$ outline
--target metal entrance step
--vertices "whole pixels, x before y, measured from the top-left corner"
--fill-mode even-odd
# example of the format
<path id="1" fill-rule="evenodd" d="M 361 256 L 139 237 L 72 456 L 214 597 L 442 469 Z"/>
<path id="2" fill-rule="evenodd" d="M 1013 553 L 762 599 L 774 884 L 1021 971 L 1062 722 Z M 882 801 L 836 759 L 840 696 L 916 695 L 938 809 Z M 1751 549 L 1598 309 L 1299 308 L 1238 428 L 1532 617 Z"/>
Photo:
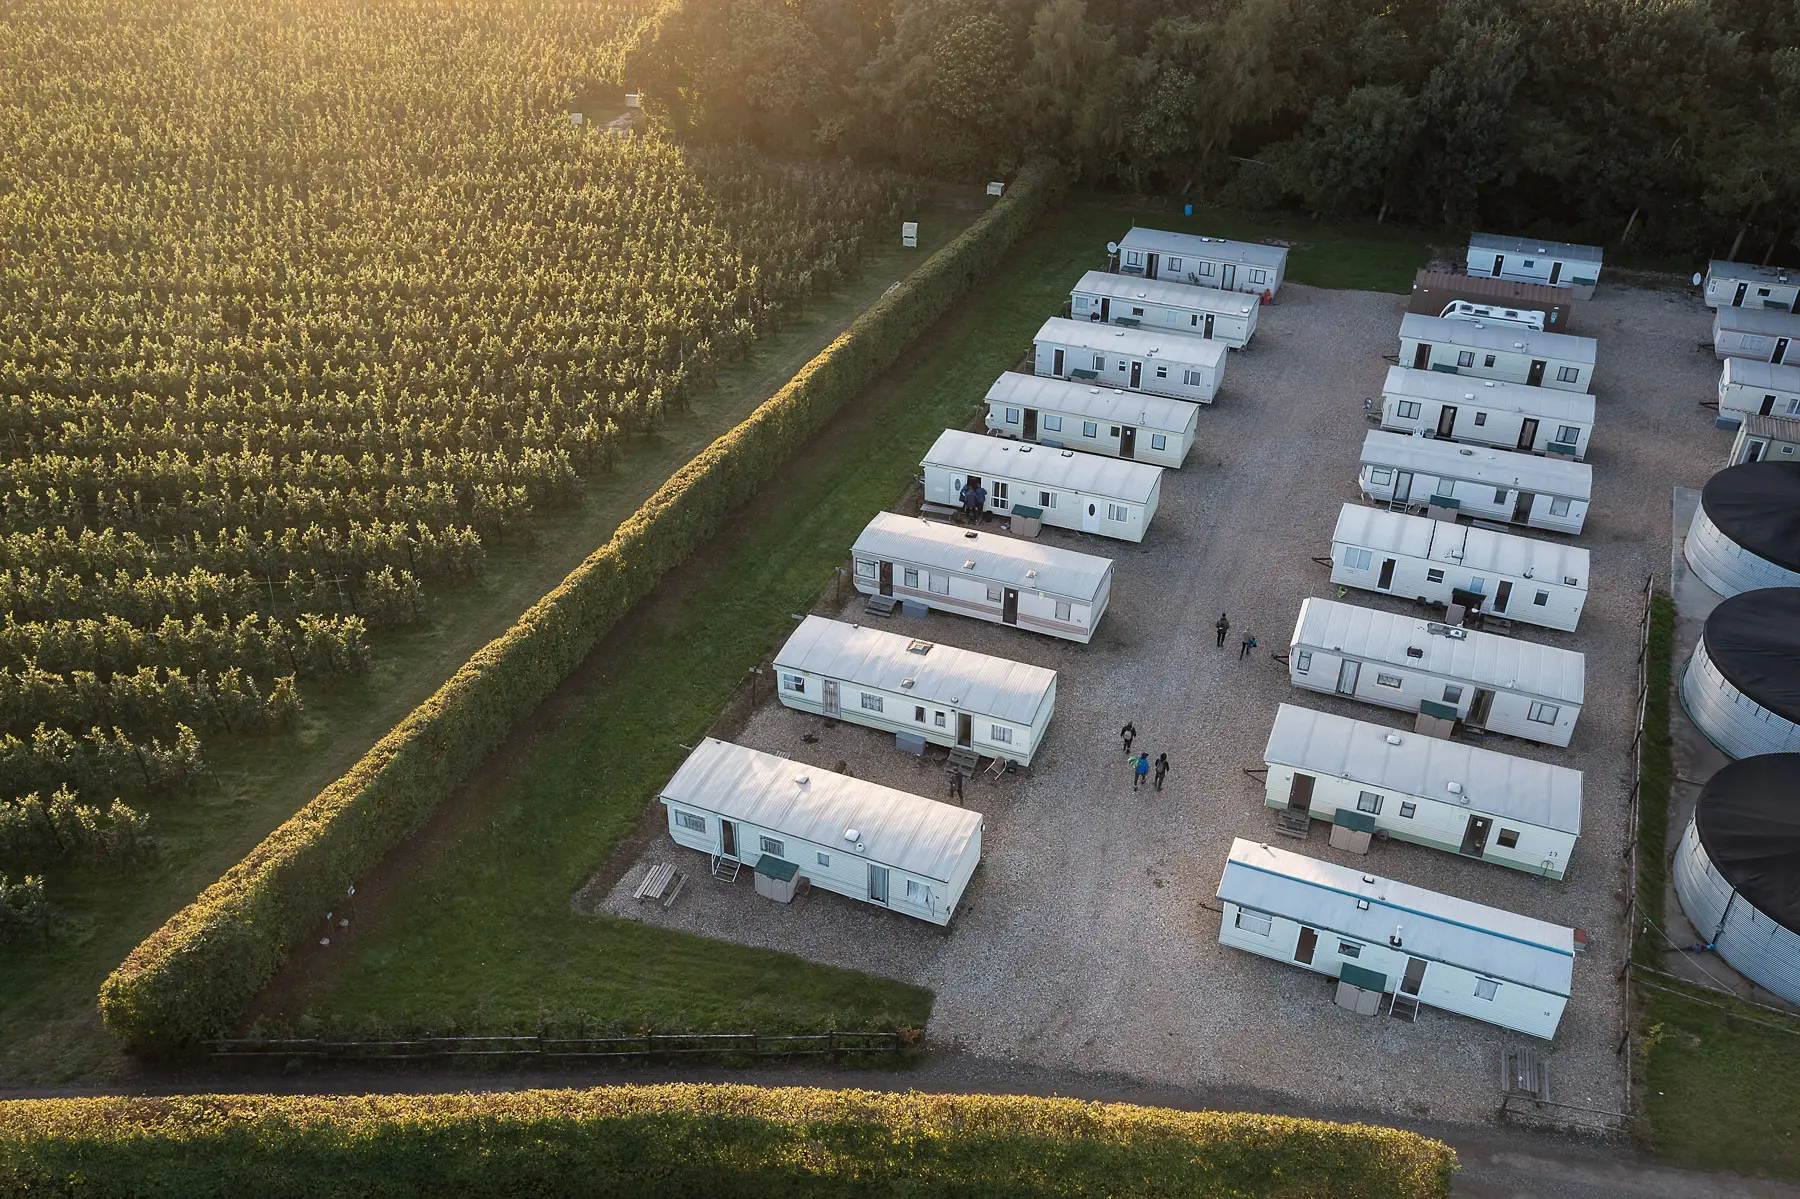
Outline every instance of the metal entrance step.
<path id="1" fill-rule="evenodd" d="M 1277 814 L 1276 831 L 1282 835 L 1304 840 L 1308 838 L 1312 821 L 1308 813 L 1304 810 L 1290 809 L 1282 809 Z"/>
<path id="2" fill-rule="evenodd" d="M 891 617 L 900 606 L 900 602 L 896 597 L 878 594 L 874 594 L 867 597 L 865 601 L 865 614 Z"/>
<path id="3" fill-rule="evenodd" d="M 714 878 L 724 882 L 733 883 L 740 872 L 742 864 L 739 859 L 714 855 L 711 859 L 711 871 Z"/>
<path id="4" fill-rule="evenodd" d="M 1389 1012 L 1390 1017 L 1403 1019 L 1409 1022 L 1416 1022 L 1420 1002 L 1416 996 L 1407 995 L 1396 992 L 1392 996 Z"/>

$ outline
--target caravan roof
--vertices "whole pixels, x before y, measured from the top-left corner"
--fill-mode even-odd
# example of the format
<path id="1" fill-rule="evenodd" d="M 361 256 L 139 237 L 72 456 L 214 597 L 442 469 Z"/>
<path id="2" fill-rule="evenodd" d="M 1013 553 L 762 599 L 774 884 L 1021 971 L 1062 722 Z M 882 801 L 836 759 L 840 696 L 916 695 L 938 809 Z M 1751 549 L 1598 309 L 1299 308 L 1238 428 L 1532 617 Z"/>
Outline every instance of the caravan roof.
<path id="1" fill-rule="evenodd" d="M 1200 406 L 1190 402 L 1145 393 L 1109 388 L 1081 381 L 1007 371 L 996 380 L 985 397 L 986 402 L 1038 408 L 1171 433 L 1184 434 L 1194 422 Z"/>
<path id="2" fill-rule="evenodd" d="M 1044 342 L 1133 357 L 1152 358 L 1200 366 L 1219 367 L 1226 357 L 1227 348 L 1223 342 L 1185 335 L 1181 333 L 1132 328 L 1057 317 L 1046 321 L 1034 337 L 1034 342 Z"/>
<path id="3" fill-rule="evenodd" d="M 855 553 L 894 558 L 949 572 L 971 573 L 1019 588 L 1091 602 L 1099 595 L 1113 567 L 1109 559 L 1004 536 L 992 532 L 968 530 L 919 518 L 884 512 L 876 515 L 855 542 Z"/>
<path id="4" fill-rule="evenodd" d="M 1121 250 L 1143 250 L 1153 252 L 1252 263 L 1278 269 L 1285 264 L 1288 252 L 1286 248 L 1134 226 L 1119 242 Z"/>
<path id="5" fill-rule="evenodd" d="M 1469 247 L 1511 254 L 1539 255 L 1570 261 L 1586 261 L 1598 264 L 1604 260 L 1602 247 L 1580 244 L 1528 239 L 1515 236 L 1471 233 Z"/>
<path id="6" fill-rule="evenodd" d="M 1347 502 L 1341 508 L 1332 540 L 1366 548 L 1461 565 L 1467 568 L 1587 590 L 1590 553 L 1584 548 Z"/>
<path id="7" fill-rule="evenodd" d="M 1766 388 L 1778 391 L 1800 392 L 1800 366 L 1736 357 L 1730 357 L 1724 361 L 1722 383 L 1755 388 Z"/>
<path id="8" fill-rule="evenodd" d="M 1800 331 L 1800 315 L 1781 309 L 1724 306 L 1718 309 L 1714 320 L 1718 329 L 1772 336 L 1791 336 Z"/>
<path id="9" fill-rule="evenodd" d="M 922 463 L 979 475 L 1022 480 L 1085 494 L 1147 503 L 1157 489 L 1162 468 L 1150 464 L 1020 442 L 957 430 L 945 430 L 923 458 Z"/>
<path id="10" fill-rule="evenodd" d="M 661 790 L 662 801 L 688 805 L 825 846 L 842 845 L 847 831 L 858 831 L 862 857 L 920 876 L 947 882 L 983 824 L 979 813 L 713 738 L 705 738 Z"/>
<path id="11" fill-rule="evenodd" d="M 1588 500 L 1591 493 L 1592 467 L 1587 464 L 1381 431 L 1367 432 L 1361 456 L 1362 465 L 1388 466 L 1455 479 L 1465 479 L 1493 486 L 1515 488 L 1530 492 Z"/>
<path id="12" fill-rule="evenodd" d="M 1117 301 L 1136 299 L 1158 305 L 1249 317 L 1257 307 L 1258 301 L 1240 292 L 1188 285 L 1168 280 L 1156 280 L 1089 270 L 1072 290 L 1077 293 L 1088 293 L 1107 297 Z"/>
<path id="13" fill-rule="evenodd" d="M 1384 381 L 1383 394 L 1427 399 L 1436 402 L 1455 404 L 1464 402 L 1501 411 L 1524 413 L 1590 425 L 1594 423 L 1596 402 L 1593 395 L 1456 374 L 1391 365 Z"/>
<path id="14" fill-rule="evenodd" d="M 1478 321 L 1454 320 L 1408 312 L 1402 315 L 1400 338 L 1488 351 L 1493 350 L 1525 354 L 1591 365 L 1595 360 L 1597 342 L 1592 338 L 1534 330 L 1513 325 L 1487 325 Z"/>
<path id="15" fill-rule="evenodd" d="M 1796 272 L 1785 266 L 1768 266 L 1723 260 L 1709 260 L 1707 275 L 1757 283 L 1786 284 L 1795 281 Z"/>

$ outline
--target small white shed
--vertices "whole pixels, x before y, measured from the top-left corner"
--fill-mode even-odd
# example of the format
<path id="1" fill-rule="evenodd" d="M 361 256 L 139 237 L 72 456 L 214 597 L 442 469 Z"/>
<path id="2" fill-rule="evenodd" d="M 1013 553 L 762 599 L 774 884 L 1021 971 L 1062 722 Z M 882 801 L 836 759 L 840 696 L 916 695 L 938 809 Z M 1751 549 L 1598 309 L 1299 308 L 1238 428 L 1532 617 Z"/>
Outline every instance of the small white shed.
<path id="1" fill-rule="evenodd" d="M 1800 315 L 1780 310 L 1724 307 L 1716 311 L 1713 330 L 1713 344 L 1716 356 L 1721 359 L 1739 357 L 1780 366 L 1787 363 L 1800 363 Z"/>
<path id="2" fill-rule="evenodd" d="M 1711 260 L 1708 265 L 1703 288 L 1703 300 L 1709 308 L 1734 307 L 1772 308 L 1792 312 L 1800 295 L 1800 275 L 1784 267 Z"/>
<path id="3" fill-rule="evenodd" d="M 1585 660 L 1582 654 L 1493 634 L 1311 597 L 1303 602 L 1289 646 L 1290 680 L 1295 686 L 1379 705 L 1551 745 L 1567 746 L 1585 698 Z"/>
<path id="4" fill-rule="evenodd" d="M 1728 459 L 1728 466 L 1766 461 L 1781 462 L 1800 462 L 1800 420 L 1773 416 L 1751 415 L 1743 420 L 1736 434 Z"/>
<path id="5" fill-rule="evenodd" d="M 1602 267 L 1603 251 L 1600 247 L 1480 233 L 1471 234 L 1467 255 L 1468 275 L 1516 280 L 1522 282 L 1568 286 L 1576 299 L 1591 299 Z"/>
<path id="6" fill-rule="evenodd" d="M 1283 247 L 1236 241 L 1134 226 L 1119 243 L 1118 263 L 1121 274 L 1171 281 L 1274 298 L 1284 282 L 1288 251 Z"/>
<path id="7" fill-rule="evenodd" d="M 862 593 L 895 596 L 938 610 L 1008 625 L 1082 643 L 1089 642 L 1109 600 L 1113 564 L 1109 559 L 1004 536 L 885 512 L 875 515 L 852 548 L 855 585 Z"/>
<path id="8" fill-rule="evenodd" d="M 1058 448 L 1071 448 L 1178 469 L 1194 442 L 1200 408 L 1196 403 L 1073 380 L 1007 371 L 998 378 L 986 394 L 986 428 L 995 434 Z"/>
<path id="9" fill-rule="evenodd" d="M 1581 532 L 1590 501 L 1592 470 L 1587 464 L 1370 430 L 1365 436 L 1361 459 L 1360 486 L 1365 495 L 1376 502 L 1422 507 L 1431 512 L 1506 522 L 1572 534 Z"/>
<path id="10" fill-rule="evenodd" d="M 1402 316 L 1399 364 L 1414 368 L 1583 393 L 1590 391 L 1597 343 L 1591 338 L 1472 321 L 1456 320 L 1407 313 Z"/>
<path id="11" fill-rule="evenodd" d="M 1800 588 L 1782 587 L 1748 591 L 1722 600 L 1709 614 L 1682 677 L 1680 693 L 1684 706 L 1696 726 L 1723 752 L 1734 758 L 1800 751 Z"/>
<path id="12" fill-rule="evenodd" d="M 777 867 L 775 872 L 806 880 L 813 886 L 939 925 L 948 924 L 981 856 L 983 816 L 979 813 L 716 739 L 706 737 L 662 789 L 670 836 L 676 843 L 729 862 Z"/>
<path id="13" fill-rule="evenodd" d="M 774 662 L 780 700 L 785 706 L 946 746 L 969 748 L 986 757 L 1006 759 L 1029 765 L 1054 713 L 1057 675 L 1052 670 L 816 616 L 808 616 L 777 654 Z"/>
<path id="14" fill-rule="evenodd" d="M 1722 597 L 1765 588 L 1800 586 L 1800 464 L 1790 460 L 1738 464 L 1716 473 L 1706 484 L 1683 544 L 1683 556 L 1697 578 Z M 1752 416 L 1752 423 L 1770 419 Z"/>
<path id="15" fill-rule="evenodd" d="M 1307 813 L 1310 818 L 1333 823 L 1340 813 L 1351 813 L 1394 838 L 1552 878 L 1563 878 L 1581 826 L 1583 776 L 1579 771 L 1284 703 L 1280 705 L 1265 751 L 1267 807 Z"/>
<path id="16" fill-rule="evenodd" d="M 1179 333 L 1220 341 L 1232 348 L 1243 348 L 1254 335 L 1260 302 L 1241 293 L 1089 270 L 1071 291 L 1071 318 Z"/>
<path id="17" fill-rule="evenodd" d="M 1545 1039 L 1553 1038 L 1572 989 L 1574 930 L 1240 838 L 1234 841 L 1216 895 L 1222 904 L 1220 943 L 1279 961 L 1286 961 L 1358 988 L 1390 996 L 1390 1014 L 1411 1018 L 1419 1006 L 1430 1006 Z"/>
<path id="18" fill-rule="evenodd" d="M 1384 385 L 1381 427 L 1386 430 L 1544 455 L 1555 455 L 1578 461 L 1585 460 L 1594 422 L 1595 400 L 1590 394 L 1390 366 Z"/>
<path id="19" fill-rule="evenodd" d="M 1421 604 L 1440 606 L 1458 604 L 1468 609 L 1548 628 L 1571 632 L 1576 628 L 1588 593 L 1589 552 L 1584 548 L 1346 502 L 1341 508 L 1332 542 L 1332 581 L 1342 586 L 1416 599 Z"/>
<path id="20" fill-rule="evenodd" d="M 1223 382 L 1227 349 L 1223 343 L 1155 330 L 1132 329 L 1058 317 L 1046 321 L 1034 339 L 1034 371 L 1035 375 L 1086 381 L 1108 388 L 1125 388 L 1200 403 L 1211 403 Z"/>
<path id="21" fill-rule="evenodd" d="M 1135 542 L 1142 541 L 1159 504 L 1162 467 L 1063 449 L 1034 445 L 957 430 L 945 430 L 922 461 L 926 503 L 957 507 L 965 483 L 975 483 L 987 490 L 987 511 L 1032 517 L 1046 524 Z"/>
<path id="22" fill-rule="evenodd" d="M 1717 427 L 1734 428 L 1748 415 L 1800 417 L 1800 364 L 1777 365 L 1740 357 L 1728 357 L 1722 364 L 1718 395 L 1719 401 Z"/>

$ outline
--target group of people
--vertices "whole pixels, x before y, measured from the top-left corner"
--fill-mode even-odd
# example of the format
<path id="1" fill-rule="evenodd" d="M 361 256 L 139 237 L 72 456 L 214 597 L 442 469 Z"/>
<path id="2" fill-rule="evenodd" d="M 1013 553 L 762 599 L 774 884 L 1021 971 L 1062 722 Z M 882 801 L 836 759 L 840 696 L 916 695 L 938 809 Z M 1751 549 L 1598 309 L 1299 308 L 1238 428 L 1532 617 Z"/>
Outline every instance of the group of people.
<path id="1" fill-rule="evenodd" d="M 988 497 L 988 493 L 985 487 L 974 481 L 966 482 L 959 495 L 963 516 L 973 522 L 979 522 L 983 516 Z"/>
<path id="2" fill-rule="evenodd" d="M 1217 636 L 1217 645 L 1222 648 L 1225 646 L 1227 637 L 1231 627 L 1227 614 L 1223 612 L 1215 625 Z M 1254 634 L 1246 634 L 1242 640 L 1240 648 L 1240 660 L 1250 655 L 1253 650 L 1258 647 L 1258 641 Z"/>
<path id="3" fill-rule="evenodd" d="M 1127 763 L 1133 774 L 1133 791 L 1139 790 L 1147 777 L 1154 771 L 1154 789 L 1160 791 L 1170 767 L 1167 753 L 1159 753 L 1153 764 L 1147 752 L 1132 753 L 1132 744 L 1136 737 L 1135 725 L 1129 722 L 1121 730 L 1123 748 L 1128 756 Z"/>

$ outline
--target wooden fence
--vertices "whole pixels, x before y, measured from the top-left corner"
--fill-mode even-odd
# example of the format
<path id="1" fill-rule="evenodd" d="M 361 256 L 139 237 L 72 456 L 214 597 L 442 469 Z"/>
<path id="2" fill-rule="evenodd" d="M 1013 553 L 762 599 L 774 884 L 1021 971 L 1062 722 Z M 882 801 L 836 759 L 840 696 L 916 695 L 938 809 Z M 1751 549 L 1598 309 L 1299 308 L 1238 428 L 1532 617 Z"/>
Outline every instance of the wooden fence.
<path id="1" fill-rule="evenodd" d="M 1642 749 L 1649 692 L 1649 670 L 1648 645 L 1651 631 L 1654 591 L 1654 576 L 1649 576 L 1643 586 L 1636 688 L 1636 730 L 1629 749 L 1630 769 L 1630 787 L 1626 797 L 1626 838 L 1622 855 L 1626 862 L 1623 925 L 1625 933 L 1618 977 L 1622 990 L 1622 1011 L 1620 1032 L 1616 1053 L 1624 1056 L 1630 1047 L 1634 1023 L 1631 967 L 1637 941 L 1638 866 L 1635 853 L 1638 847 L 1642 772 Z M 1627 1060 L 1624 1078 L 1623 1109 L 1628 1113 L 1633 1110 L 1632 1073 L 1636 1066 L 1634 1057 Z"/>
<path id="2" fill-rule="evenodd" d="M 815 1057 L 837 1060 L 904 1053 L 918 1045 L 917 1034 L 893 1031 L 831 1032 L 816 1034 L 718 1033 L 648 1033 L 623 1037 L 557 1038 L 541 1036 L 434 1036 L 411 1039 L 337 1040 L 318 1038 L 236 1038 L 206 1041 L 207 1054 L 216 1059 L 316 1059 L 352 1061 L 475 1059 L 562 1060 L 640 1060 Z"/>

